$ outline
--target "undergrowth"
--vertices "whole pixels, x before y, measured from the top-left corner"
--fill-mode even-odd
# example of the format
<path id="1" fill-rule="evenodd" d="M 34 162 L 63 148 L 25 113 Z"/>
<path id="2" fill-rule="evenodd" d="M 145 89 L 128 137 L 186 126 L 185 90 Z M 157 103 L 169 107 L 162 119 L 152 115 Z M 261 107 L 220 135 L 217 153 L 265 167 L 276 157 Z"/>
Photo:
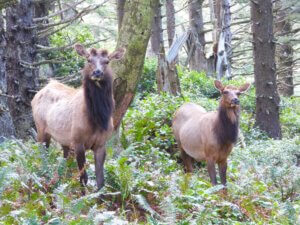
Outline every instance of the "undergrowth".
<path id="1" fill-rule="evenodd" d="M 298 168 L 300 151 L 299 127 L 299 99 L 283 98 L 281 104 L 281 122 L 284 136 L 283 140 L 272 140 L 254 127 L 254 88 L 241 98 L 242 111 L 241 120 L 241 130 L 244 136 L 246 147 L 240 144 L 235 147 L 229 158 L 228 175 L 228 188 L 227 193 L 221 190 L 221 186 L 212 187 L 204 164 L 196 164 L 193 174 L 185 174 L 171 129 L 171 121 L 174 113 L 181 104 L 189 101 L 199 103 L 208 110 L 216 110 L 219 96 L 213 87 L 213 80 L 208 78 L 202 73 L 179 71 L 184 96 L 176 97 L 165 94 L 145 93 L 136 99 L 124 118 L 120 131 L 120 140 L 123 151 L 119 154 L 115 154 L 115 146 L 109 144 L 107 149 L 108 155 L 105 164 L 105 186 L 99 192 L 95 192 L 96 186 L 92 151 L 87 151 L 87 172 L 89 176 L 89 182 L 86 188 L 86 195 L 82 196 L 78 176 L 77 164 L 73 156 L 65 161 L 61 148 L 53 143 L 49 149 L 32 141 L 24 143 L 17 140 L 8 140 L 0 145 L 0 224 L 156 224 L 274 224 L 296 224 L 300 222 L 300 166 Z M 244 83 L 243 78 L 228 82 L 238 85 Z M 150 88 L 149 93 L 155 90 Z"/>

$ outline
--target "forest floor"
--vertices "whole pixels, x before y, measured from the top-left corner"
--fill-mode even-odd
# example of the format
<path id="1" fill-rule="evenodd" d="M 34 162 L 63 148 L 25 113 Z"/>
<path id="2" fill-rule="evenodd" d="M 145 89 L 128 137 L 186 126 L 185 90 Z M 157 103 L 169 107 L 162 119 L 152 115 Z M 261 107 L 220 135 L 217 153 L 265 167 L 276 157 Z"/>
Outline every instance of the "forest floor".
<path id="1" fill-rule="evenodd" d="M 170 126 L 174 112 L 185 101 L 197 102 L 208 110 L 216 110 L 218 103 L 218 93 L 213 86 L 213 80 L 206 78 L 205 75 L 194 72 L 179 71 L 184 98 L 140 92 L 123 120 L 118 141 L 112 140 L 107 145 L 107 159 L 105 163 L 105 174 L 106 184 L 99 192 L 95 192 L 96 186 L 92 151 L 87 152 L 87 170 L 89 180 L 84 197 L 78 179 L 77 164 L 73 156 L 65 160 L 59 145 L 52 143 L 49 150 L 33 141 L 8 140 L 0 145 L 0 224 L 154 224 L 280 224 L 300 224 L 300 169 L 299 165 L 300 145 L 300 105 L 299 98 L 282 98 L 281 109 L 281 123 L 284 136 L 283 140 L 272 140 L 254 127 L 254 88 L 241 98 L 242 111 L 240 128 L 243 134 L 229 158 L 227 193 L 222 190 L 223 186 L 211 186 L 206 168 L 204 163 L 195 163 L 193 173 L 189 174 L 185 173 Z M 243 80 L 229 81 L 235 85 L 242 85 Z"/>

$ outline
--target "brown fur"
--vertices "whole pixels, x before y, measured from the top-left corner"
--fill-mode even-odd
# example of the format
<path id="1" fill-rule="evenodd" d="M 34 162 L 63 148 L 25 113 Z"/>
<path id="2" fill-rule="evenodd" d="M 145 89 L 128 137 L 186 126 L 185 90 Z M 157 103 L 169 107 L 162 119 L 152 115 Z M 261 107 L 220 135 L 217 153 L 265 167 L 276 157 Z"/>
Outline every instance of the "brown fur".
<path id="1" fill-rule="evenodd" d="M 53 80 L 36 94 L 31 103 L 32 105 L 33 115 L 37 130 L 37 140 L 40 142 L 46 142 L 46 146 L 49 146 L 51 137 L 63 146 L 64 154 L 67 158 L 69 149 L 75 150 L 79 170 L 81 173 L 80 178 L 81 184 L 87 183 L 87 175 L 84 169 L 85 159 L 85 149 L 92 149 L 94 152 L 96 177 L 97 185 L 99 189 L 104 185 L 103 166 L 105 158 L 105 143 L 112 134 L 113 126 L 112 116 L 114 105 L 112 91 L 112 72 L 108 65 L 109 61 L 115 59 L 120 59 L 124 54 L 124 49 L 117 50 L 111 54 L 119 56 L 110 58 L 109 55 L 104 56 L 100 53 L 107 50 L 99 50 L 93 49 L 88 52 L 82 45 L 76 44 L 75 48 L 78 54 L 87 58 L 88 62 L 82 71 L 83 77 L 83 87 L 76 89 L 72 88 Z"/>
<path id="2" fill-rule="evenodd" d="M 249 88 L 250 84 L 246 84 L 239 88 L 228 86 L 224 87 L 219 81 L 215 81 L 215 85 L 222 95 L 220 102 L 219 108 L 217 112 L 206 112 L 206 110 L 200 106 L 193 103 L 186 103 L 179 108 L 176 113 L 173 120 L 172 126 L 175 138 L 182 152 L 183 161 L 188 172 L 192 172 L 192 166 L 190 158 L 193 158 L 198 161 L 203 160 L 207 162 L 208 171 L 212 182 L 215 186 L 216 180 L 215 163 L 218 163 L 222 184 L 226 185 L 226 178 L 227 158 L 231 151 L 238 136 L 239 114 L 240 109 L 239 105 L 238 96 Z"/>

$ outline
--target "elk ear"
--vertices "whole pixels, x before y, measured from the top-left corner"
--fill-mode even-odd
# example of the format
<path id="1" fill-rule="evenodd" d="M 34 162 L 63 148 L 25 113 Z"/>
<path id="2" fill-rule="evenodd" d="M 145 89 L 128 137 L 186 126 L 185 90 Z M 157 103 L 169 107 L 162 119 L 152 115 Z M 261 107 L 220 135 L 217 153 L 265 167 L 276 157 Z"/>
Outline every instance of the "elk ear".
<path id="1" fill-rule="evenodd" d="M 219 80 L 215 80 L 214 82 L 215 88 L 219 90 L 221 93 L 224 89 L 224 86 L 222 84 Z"/>
<path id="2" fill-rule="evenodd" d="M 240 87 L 239 90 L 242 94 L 243 93 L 247 91 L 250 87 L 250 83 L 246 83 Z"/>
<path id="3" fill-rule="evenodd" d="M 90 49 L 90 53 L 92 56 L 96 56 L 97 54 L 97 49 L 93 48 Z"/>
<path id="4" fill-rule="evenodd" d="M 126 51 L 124 48 L 120 48 L 116 50 L 112 53 L 111 54 L 110 53 L 108 57 L 109 59 L 110 60 L 120 60 L 124 55 Z"/>
<path id="5" fill-rule="evenodd" d="M 77 44 L 74 45 L 74 48 L 79 55 L 84 57 L 88 57 L 89 55 L 89 54 L 83 45 L 77 43 Z"/>

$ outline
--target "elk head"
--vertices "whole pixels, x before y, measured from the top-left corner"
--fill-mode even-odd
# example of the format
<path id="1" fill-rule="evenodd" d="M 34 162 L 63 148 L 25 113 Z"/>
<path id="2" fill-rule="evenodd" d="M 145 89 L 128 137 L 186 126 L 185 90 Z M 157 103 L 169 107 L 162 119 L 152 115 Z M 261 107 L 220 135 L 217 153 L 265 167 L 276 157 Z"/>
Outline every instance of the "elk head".
<path id="1" fill-rule="evenodd" d="M 120 48 L 109 54 L 107 50 L 103 49 L 98 49 L 92 48 L 88 50 L 84 49 L 86 48 L 80 44 L 75 44 L 74 48 L 79 55 L 85 57 L 87 61 L 83 70 L 83 75 L 88 77 L 89 79 L 94 81 L 97 83 L 104 79 L 107 74 L 108 64 L 109 66 L 110 61 L 115 60 L 119 60 L 123 57 L 125 53 L 125 49 L 124 48 Z"/>
<path id="2" fill-rule="evenodd" d="M 239 102 L 240 104 L 239 97 L 240 95 L 245 92 L 249 89 L 250 85 L 249 83 L 245 83 L 245 84 L 239 87 L 236 87 L 231 85 L 223 86 L 223 85 L 220 81 L 216 80 L 215 80 L 214 84 L 216 88 L 220 91 L 221 95 L 221 105 L 225 106 L 227 108 L 234 108 L 239 107 Z"/>

